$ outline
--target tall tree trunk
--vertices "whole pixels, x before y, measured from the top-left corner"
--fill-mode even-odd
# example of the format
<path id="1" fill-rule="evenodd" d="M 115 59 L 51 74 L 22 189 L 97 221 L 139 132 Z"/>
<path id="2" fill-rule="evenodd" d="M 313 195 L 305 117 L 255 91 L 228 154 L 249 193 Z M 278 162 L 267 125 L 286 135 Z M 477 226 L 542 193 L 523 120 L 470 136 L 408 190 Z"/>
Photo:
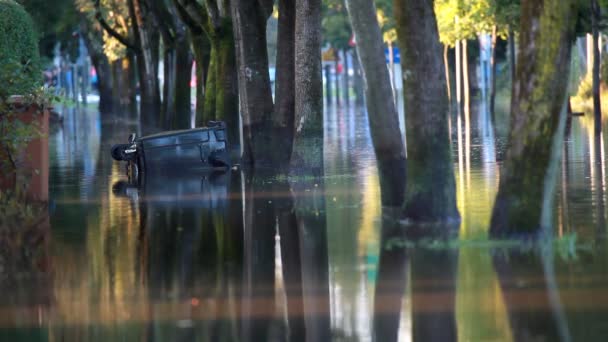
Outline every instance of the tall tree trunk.
<path id="1" fill-rule="evenodd" d="M 451 86 L 450 76 L 450 72 L 448 56 L 449 46 L 446 44 L 444 44 L 444 50 L 443 57 L 445 74 L 446 82 L 446 87 L 448 99 L 450 107 L 451 107 L 452 103 Z"/>
<path id="2" fill-rule="evenodd" d="M 193 36 L 191 43 L 195 61 L 196 61 L 196 104 L 195 117 L 197 120 L 202 119 L 204 114 L 205 94 L 205 88 L 206 78 L 208 77 L 209 73 L 210 51 L 211 49 L 209 41 L 206 35 L 200 33 L 200 34 Z M 197 126 L 200 122 L 196 121 Z"/>
<path id="3" fill-rule="evenodd" d="M 456 41 L 455 46 L 455 69 L 456 86 L 455 84 L 456 90 L 456 95 L 457 111 L 460 115 L 463 106 L 462 101 L 462 88 L 463 90 L 462 83 L 462 47 L 460 41 Z"/>
<path id="4" fill-rule="evenodd" d="M 236 61 L 232 22 L 229 16 L 222 18 L 220 27 L 218 31 L 218 62 L 216 68 L 216 109 L 215 113 L 216 119 L 225 121 L 227 128 L 227 135 L 234 157 L 240 149 L 240 129 L 239 98 Z"/>
<path id="5" fill-rule="evenodd" d="M 205 94 L 203 115 L 200 117 L 197 116 L 196 121 L 196 126 L 204 126 L 209 120 L 216 120 L 216 110 L 218 75 L 218 53 L 219 47 L 216 40 L 211 40 L 210 45 L 210 58 L 207 70 L 207 76 L 205 84 Z"/>
<path id="6" fill-rule="evenodd" d="M 338 50 L 334 48 L 334 57 L 335 55 L 334 66 L 335 73 L 334 86 L 335 92 L 334 92 L 336 99 L 336 105 L 339 106 L 341 105 L 340 95 L 340 79 L 338 70 L 339 68 L 339 57 Z"/>
<path id="7" fill-rule="evenodd" d="M 402 57 L 404 68 L 404 96 L 407 107 L 406 113 L 406 136 L 408 141 L 407 148 L 407 178 L 404 211 L 405 217 L 413 221 L 421 221 L 434 222 L 460 219 L 456 205 L 455 186 L 448 128 L 448 106 L 442 54 L 432 0 L 400 0 L 395 2 L 395 12 L 400 46 L 403 50 Z"/>
<path id="8" fill-rule="evenodd" d="M 159 82 L 158 79 L 158 48 L 160 36 L 158 32 L 153 26 L 151 14 L 142 0 L 130 0 L 130 11 L 135 23 L 134 28 L 137 45 L 139 46 L 138 59 L 138 64 L 140 91 L 140 102 L 141 114 L 147 124 L 153 126 L 157 126 L 161 107 Z"/>
<path id="9" fill-rule="evenodd" d="M 300 173 L 306 171 L 312 172 L 314 176 L 320 177 L 323 172 L 323 109 L 321 63 L 321 0 L 296 0 L 295 49 L 295 128 L 294 145 L 290 164 L 291 172 Z"/>
<path id="10" fill-rule="evenodd" d="M 348 55 L 347 50 L 342 50 L 343 62 L 343 98 L 344 102 L 348 107 L 349 103 L 349 70 Z"/>
<path id="11" fill-rule="evenodd" d="M 497 27 L 498 26 L 494 25 L 492 31 L 491 46 L 490 69 L 491 67 L 490 86 L 490 112 L 493 118 L 494 116 L 495 107 L 496 89 L 496 79 L 497 71 L 496 54 L 497 32 Z"/>
<path id="12" fill-rule="evenodd" d="M 538 228 L 547 224 L 546 219 L 551 217 L 555 172 L 560 156 L 561 147 L 560 143 L 565 125 L 565 109 L 571 50 L 570 46 L 575 20 L 575 0 L 547 0 L 540 2 L 530 0 L 522 2 L 522 13 L 519 50 L 520 58 L 513 90 L 509 144 L 500 179 L 499 187 L 492 215 L 490 233 L 494 238 L 516 233 L 536 233 Z"/>
<path id="13" fill-rule="evenodd" d="M 375 4 L 367 0 L 345 0 L 354 33 L 358 40 L 357 50 L 363 72 L 367 93 L 366 99 L 368 118 L 376 157 L 378 164 L 380 179 L 382 202 L 382 206 L 400 207 L 403 203 L 405 184 L 405 169 L 406 165 L 405 150 L 399 127 L 398 113 L 396 109 L 388 70 L 386 66 L 381 32 L 377 21 Z"/>
<path id="14" fill-rule="evenodd" d="M 87 20 L 82 20 L 80 23 L 80 28 L 83 34 L 83 38 L 93 65 L 97 75 L 97 83 L 100 100 L 99 101 L 99 110 L 103 113 L 112 111 L 113 94 L 112 83 L 113 82 L 111 66 L 109 61 L 103 50 L 103 33 L 101 28 Z"/>
<path id="15" fill-rule="evenodd" d="M 364 103 L 363 86 L 363 79 L 360 65 L 359 64 L 359 59 L 356 50 L 353 53 L 353 68 L 354 72 L 353 83 L 353 87 L 355 91 L 355 102 L 357 105 L 361 105 Z"/>
<path id="16" fill-rule="evenodd" d="M 331 82 L 331 78 L 330 65 L 326 64 L 323 69 L 324 69 L 326 83 L 325 81 L 325 94 L 326 102 L 328 106 L 331 106 L 332 102 Z"/>
<path id="17" fill-rule="evenodd" d="M 509 26 L 508 33 L 508 37 L 509 59 L 509 67 L 511 79 L 512 86 L 512 88 L 515 83 L 516 75 L 516 60 L 515 37 L 515 33 L 512 26 Z"/>
<path id="18" fill-rule="evenodd" d="M 278 0 L 279 11 L 277 41 L 276 70 L 275 101 L 275 113 L 273 119 L 276 138 L 281 142 L 274 146 L 276 154 L 282 170 L 287 168 L 292 151 L 293 146 L 295 111 L 295 6 L 294 0 Z"/>
<path id="19" fill-rule="evenodd" d="M 272 153 L 275 146 L 271 143 L 272 135 L 272 117 L 274 109 L 268 67 L 268 61 L 266 33 L 266 25 L 267 19 L 270 14 L 258 1 L 234 1 L 232 7 L 232 18 L 234 25 L 234 38 L 237 52 L 239 96 L 243 121 L 243 133 L 244 145 L 243 162 L 251 166 L 263 166 L 268 167 L 273 165 L 272 157 L 276 156 Z"/>
<path id="20" fill-rule="evenodd" d="M 173 129 L 184 129 L 191 128 L 192 109 L 191 94 L 192 63 L 193 59 L 189 44 L 189 38 L 187 32 L 184 30 L 179 32 L 176 38 L 175 53 L 174 78 L 173 82 L 175 86 L 174 95 L 174 100 L 171 107 L 174 117 L 171 127 Z"/>
<path id="21" fill-rule="evenodd" d="M 461 41 L 462 45 L 462 65 L 463 80 L 464 110 L 465 114 L 470 113 L 470 91 L 469 72 L 468 49 L 468 42 L 465 38 Z"/>
<path id="22" fill-rule="evenodd" d="M 591 16 L 592 18 L 593 52 L 592 89 L 593 95 L 594 121 L 594 128 L 595 136 L 599 137 L 602 131 L 601 112 L 600 85 L 600 59 L 599 36 L 599 23 L 601 16 L 598 0 L 592 0 L 592 12 Z"/>

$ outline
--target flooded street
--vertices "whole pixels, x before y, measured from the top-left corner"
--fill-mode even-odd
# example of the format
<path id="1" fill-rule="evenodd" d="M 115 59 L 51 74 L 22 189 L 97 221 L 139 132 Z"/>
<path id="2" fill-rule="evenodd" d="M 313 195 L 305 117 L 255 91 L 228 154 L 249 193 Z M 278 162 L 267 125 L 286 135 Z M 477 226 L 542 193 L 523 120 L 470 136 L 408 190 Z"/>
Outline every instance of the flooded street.
<path id="1" fill-rule="evenodd" d="M 512 341 L 599 340 L 608 336 L 608 242 L 606 238 L 606 140 L 594 140 L 592 117 L 573 118 L 564 146 L 555 204 L 555 240 L 544 248 L 512 248 L 512 244 L 488 241 L 486 236 L 506 145 L 507 120 L 499 113 L 494 124 L 483 102 L 476 105 L 470 116 L 453 114 L 450 121 L 458 206 L 463 222 L 447 240 L 425 240 L 425 227 L 409 228 L 382 216 L 378 175 L 365 112 L 357 106 L 325 106 L 325 170 L 324 185 L 301 179 L 289 183 L 286 177 L 244 174 L 239 171 L 166 177 L 147 177 L 138 184 L 128 183 L 124 165 L 111 160 L 110 145 L 124 142 L 131 131 L 141 133 L 136 120 L 103 115 L 91 110 L 63 109 L 63 123 L 52 128 L 50 136 L 50 226 L 39 257 L 46 273 L 33 285 L 25 286 L 27 275 L 2 289 L 0 304 L 0 341 L 329 341 L 411 341 Z"/>

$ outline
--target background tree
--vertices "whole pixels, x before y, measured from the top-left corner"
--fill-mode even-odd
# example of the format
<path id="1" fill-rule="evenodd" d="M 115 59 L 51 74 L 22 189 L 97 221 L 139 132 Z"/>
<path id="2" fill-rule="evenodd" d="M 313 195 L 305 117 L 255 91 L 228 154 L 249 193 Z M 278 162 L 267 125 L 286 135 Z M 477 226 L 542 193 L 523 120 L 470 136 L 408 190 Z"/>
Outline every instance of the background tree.
<path id="1" fill-rule="evenodd" d="M 399 127 L 398 113 L 396 109 L 389 74 L 386 66 L 381 32 L 375 15 L 376 11 L 373 1 L 367 0 L 346 0 L 347 6 L 353 29 L 358 39 L 357 49 L 366 85 L 366 99 L 368 118 L 380 176 L 382 206 L 399 207 L 403 204 L 405 186 L 405 168 L 406 164 L 405 151 Z"/>
<path id="2" fill-rule="evenodd" d="M 295 127 L 294 145 L 290 165 L 292 172 L 311 174 L 321 177 L 323 170 L 323 112 L 322 89 L 321 60 L 321 0 L 296 0 L 295 49 Z"/>
<path id="3" fill-rule="evenodd" d="M 228 138 L 234 151 L 240 147 L 237 73 L 236 67 L 235 46 L 233 35 L 233 27 L 230 10 L 231 6 L 231 0 L 212 1 L 206 1 L 204 5 L 195 0 L 176 0 L 181 7 L 182 13 L 187 15 L 200 26 L 207 36 L 211 47 L 205 87 L 205 98 L 204 109 L 201 116 L 196 116 L 196 125 L 201 126 L 212 120 L 224 120 L 227 126 Z"/>
<path id="4" fill-rule="evenodd" d="M 552 147 L 561 152 L 561 146 L 553 141 L 560 142 L 563 137 L 563 129 L 565 121 L 565 109 L 571 50 L 570 46 L 574 35 L 574 26 L 577 10 L 575 0 L 561 1 L 555 0 L 533 1 L 522 1 L 522 13 L 519 50 L 520 60 L 517 66 L 517 75 L 513 88 L 509 144 L 505 161 L 501 173 L 499 188 L 492 215 L 490 232 L 492 236 L 499 237 L 514 233 L 536 233 L 541 225 L 542 212 L 549 213 L 552 208 L 555 168 L 560 155 Z"/>
<path id="5" fill-rule="evenodd" d="M 447 120 L 448 106 L 443 63 L 441 56 L 441 48 L 432 0 L 417 1 L 413 0 L 400 0 L 395 2 L 395 14 L 400 45 L 402 49 L 404 92 L 406 119 L 407 155 L 407 177 L 404 210 L 405 217 L 413 221 L 443 221 L 460 218 L 456 206 L 455 186 Z"/>
<path id="6" fill-rule="evenodd" d="M 266 23 L 273 10 L 273 2 L 264 0 L 252 1 L 234 0 L 232 4 L 232 13 L 234 25 L 234 34 L 237 53 L 239 94 L 243 121 L 244 154 L 243 161 L 249 165 L 270 166 L 274 164 L 271 159 L 274 155 L 269 149 L 275 146 L 271 144 L 272 130 L 272 117 L 274 109 L 269 77 L 266 32 Z"/>

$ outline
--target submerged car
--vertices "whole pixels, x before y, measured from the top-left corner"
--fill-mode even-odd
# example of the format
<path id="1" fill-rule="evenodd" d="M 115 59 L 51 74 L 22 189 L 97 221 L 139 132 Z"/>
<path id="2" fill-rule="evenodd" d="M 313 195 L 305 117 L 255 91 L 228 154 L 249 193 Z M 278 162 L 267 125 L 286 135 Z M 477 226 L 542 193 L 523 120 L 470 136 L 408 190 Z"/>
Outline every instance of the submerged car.
<path id="1" fill-rule="evenodd" d="M 112 157 L 116 160 L 129 162 L 129 166 L 135 166 L 137 171 L 146 173 L 157 172 L 181 172 L 214 169 L 228 169 L 230 165 L 230 158 L 225 123 L 220 121 L 210 121 L 207 127 L 203 127 L 192 129 L 164 132 L 137 138 L 135 134 L 131 134 L 128 143 L 114 145 L 111 150 Z"/>

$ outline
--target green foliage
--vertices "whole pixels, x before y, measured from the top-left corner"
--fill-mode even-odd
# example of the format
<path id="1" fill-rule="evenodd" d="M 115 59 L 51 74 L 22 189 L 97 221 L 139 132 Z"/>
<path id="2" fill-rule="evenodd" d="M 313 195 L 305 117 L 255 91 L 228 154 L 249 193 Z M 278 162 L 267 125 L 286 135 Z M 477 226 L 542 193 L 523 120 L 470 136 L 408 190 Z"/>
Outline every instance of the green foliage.
<path id="1" fill-rule="evenodd" d="M 110 26 L 118 33 L 125 37 L 130 37 L 133 33 L 132 26 L 128 10 L 127 1 L 115 0 L 100 0 L 100 9 L 101 15 Z M 127 56 L 127 48 L 115 38 L 103 30 L 103 49 L 110 62 L 121 59 Z M 97 26 L 99 23 L 95 17 L 96 13 L 93 0 L 74 0 L 77 11 L 82 15 L 93 25 Z"/>
<path id="2" fill-rule="evenodd" d="M 496 26 L 498 35 L 506 39 L 509 29 L 517 30 L 519 24 L 520 0 L 437 0 L 435 3 L 435 10 L 441 42 L 450 46 L 454 46 L 456 41 L 464 39 L 470 39 L 475 38 L 480 32 L 491 32 L 493 27 Z"/>
<path id="3" fill-rule="evenodd" d="M 21 5 L 11 0 L 0 0 L 0 99 L 11 95 L 20 94 L 26 94 L 33 90 L 39 83 L 41 78 L 40 60 L 38 50 L 38 41 L 36 36 L 31 18 Z"/>
<path id="4" fill-rule="evenodd" d="M 346 8 L 344 4 L 344 0 L 324 0 L 323 5 L 322 26 L 324 43 L 326 43 L 337 49 L 345 49 L 349 48 L 348 43 L 352 35 L 352 31 Z"/>

